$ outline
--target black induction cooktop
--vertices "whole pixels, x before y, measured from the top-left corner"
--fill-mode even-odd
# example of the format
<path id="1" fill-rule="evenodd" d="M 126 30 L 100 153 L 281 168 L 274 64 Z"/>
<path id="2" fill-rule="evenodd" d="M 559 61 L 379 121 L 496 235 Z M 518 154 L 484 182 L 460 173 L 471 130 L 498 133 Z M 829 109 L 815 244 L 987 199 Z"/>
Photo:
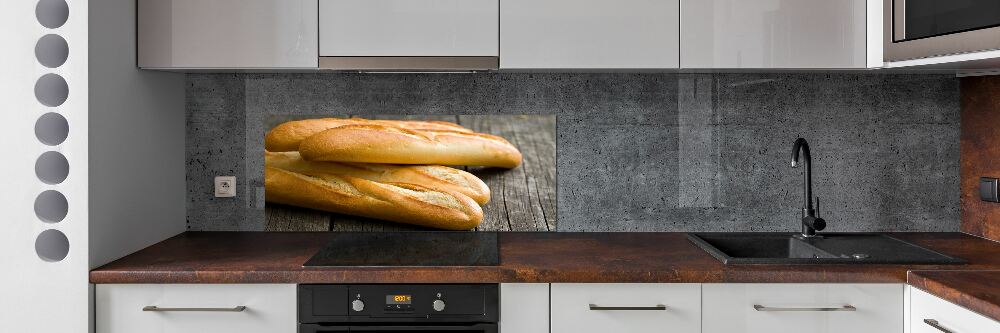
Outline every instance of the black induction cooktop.
<path id="1" fill-rule="evenodd" d="M 432 231 L 428 232 L 341 232 L 333 233 L 330 242 L 302 266 L 306 267 L 375 266 L 495 266 L 499 264 L 498 234 L 494 232 L 463 232 Z"/>

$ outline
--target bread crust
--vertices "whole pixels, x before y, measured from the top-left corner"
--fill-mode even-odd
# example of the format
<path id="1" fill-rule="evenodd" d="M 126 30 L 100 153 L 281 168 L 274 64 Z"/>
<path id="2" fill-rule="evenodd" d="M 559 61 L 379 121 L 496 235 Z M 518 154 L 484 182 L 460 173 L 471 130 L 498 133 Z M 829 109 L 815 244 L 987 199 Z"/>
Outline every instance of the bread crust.
<path id="1" fill-rule="evenodd" d="M 469 129 L 453 123 L 441 121 L 391 120 L 371 120 L 360 118 L 317 118 L 285 122 L 268 131 L 265 137 L 265 149 L 274 152 L 296 151 L 302 140 L 325 130 L 341 126 L 357 124 L 374 124 L 416 130 L 430 130 L 464 132 L 472 133 Z"/>
<path id="2" fill-rule="evenodd" d="M 305 161 L 298 152 L 265 152 L 265 165 L 307 175 L 330 174 L 354 177 L 382 183 L 406 183 L 419 185 L 437 191 L 445 191 L 461 193 L 471 198 L 481 205 L 486 204 L 490 198 L 490 189 L 482 180 L 468 172 L 444 166 L 434 165 L 406 165 L 351 163 Z"/>
<path id="3" fill-rule="evenodd" d="M 352 124 L 329 129 L 311 136 L 300 143 L 299 150 L 304 159 L 314 161 L 354 162 L 363 163 L 460 165 L 516 168 L 522 162 L 522 155 L 512 144 L 500 137 L 486 134 L 449 131 L 418 131 L 373 124 Z"/>
<path id="4" fill-rule="evenodd" d="M 460 193 L 433 190 L 414 184 L 391 183 L 385 184 L 354 177 L 326 174 L 317 174 L 310 176 L 273 167 L 265 166 L 265 198 L 266 202 L 290 205 L 337 213 L 360 216 L 447 230 L 471 230 L 481 223 L 483 216 L 482 208 L 472 199 Z"/>

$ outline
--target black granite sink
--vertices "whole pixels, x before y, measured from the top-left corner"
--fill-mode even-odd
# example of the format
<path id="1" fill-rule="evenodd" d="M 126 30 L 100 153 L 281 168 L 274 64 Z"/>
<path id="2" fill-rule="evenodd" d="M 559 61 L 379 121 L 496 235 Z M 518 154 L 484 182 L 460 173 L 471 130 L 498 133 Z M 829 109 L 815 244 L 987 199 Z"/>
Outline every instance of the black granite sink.
<path id="1" fill-rule="evenodd" d="M 688 233 L 688 239 L 725 264 L 920 264 L 965 264 L 964 260 L 939 253 L 883 234 L 830 233 L 814 238 L 804 238 L 792 233 Z"/>

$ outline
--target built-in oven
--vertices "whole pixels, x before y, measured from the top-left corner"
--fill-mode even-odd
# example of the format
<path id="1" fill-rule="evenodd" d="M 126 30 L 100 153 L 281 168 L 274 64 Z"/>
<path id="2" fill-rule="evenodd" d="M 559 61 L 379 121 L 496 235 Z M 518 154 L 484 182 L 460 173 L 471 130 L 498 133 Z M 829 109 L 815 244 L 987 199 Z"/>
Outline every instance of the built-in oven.
<path id="1" fill-rule="evenodd" d="M 384 284 L 362 285 L 334 284 L 298 285 L 298 303 L 299 333 L 348 332 L 378 333 L 385 332 L 416 332 L 431 333 L 436 332 L 459 333 L 498 333 L 499 307 L 499 293 L 497 284 Z"/>
<path id="2" fill-rule="evenodd" d="M 898 61 L 1000 49 L 1000 1 L 996 0 L 884 0 L 884 57 L 886 61 Z"/>

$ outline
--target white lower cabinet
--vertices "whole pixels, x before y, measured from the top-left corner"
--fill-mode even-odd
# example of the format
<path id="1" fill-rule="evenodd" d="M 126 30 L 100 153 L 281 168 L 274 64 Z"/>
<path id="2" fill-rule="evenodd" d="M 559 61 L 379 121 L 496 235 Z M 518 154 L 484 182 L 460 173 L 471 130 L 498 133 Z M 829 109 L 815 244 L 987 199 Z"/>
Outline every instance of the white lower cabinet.
<path id="1" fill-rule="evenodd" d="M 549 333 L 549 283 L 505 283 L 500 285 L 500 331 L 506 333 Z"/>
<path id="2" fill-rule="evenodd" d="M 247 284 L 229 285 L 207 284 L 190 285 L 180 284 L 101 284 L 96 286 L 96 332 L 101 333 L 198 333 L 203 332 L 222 333 L 226 332 L 253 333 L 293 333 L 297 331 L 296 303 L 296 286 L 292 284 Z"/>
<path id="3" fill-rule="evenodd" d="M 905 287 L 901 284 L 703 284 L 703 333 L 832 333 L 841 332 L 864 333 L 903 333 L 904 297 Z"/>
<path id="4" fill-rule="evenodd" d="M 506 333 L 604 333 L 608 332 L 735 333 L 832 333 L 841 332 L 864 333 L 965 333 L 1000 332 L 1000 323 L 917 289 L 900 284 L 653 284 L 625 283 L 619 284 L 532 283 L 528 284 L 501 284 L 500 330 Z M 96 314 L 96 333 L 198 333 L 202 332 L 277 333 L 297 333 L 297 315 L 296 284 L 100 284 L 95 287 Z"/>
<path id="5" fill-rule="evenodd" d="M 910 294 L 910 306 L 909 321 L 910 333 L 973 333 L 1000 332 L 1000 323 L 991 319 L 913 287 L 908 287 Z"/>
<path id="6" fill-rule="evenodd" d="M 551 284 L 551 333 L 596 333 L 619 332 L 639 333 L 650 332 L 696 333 L 701 331 L 701 284 Z"/>

